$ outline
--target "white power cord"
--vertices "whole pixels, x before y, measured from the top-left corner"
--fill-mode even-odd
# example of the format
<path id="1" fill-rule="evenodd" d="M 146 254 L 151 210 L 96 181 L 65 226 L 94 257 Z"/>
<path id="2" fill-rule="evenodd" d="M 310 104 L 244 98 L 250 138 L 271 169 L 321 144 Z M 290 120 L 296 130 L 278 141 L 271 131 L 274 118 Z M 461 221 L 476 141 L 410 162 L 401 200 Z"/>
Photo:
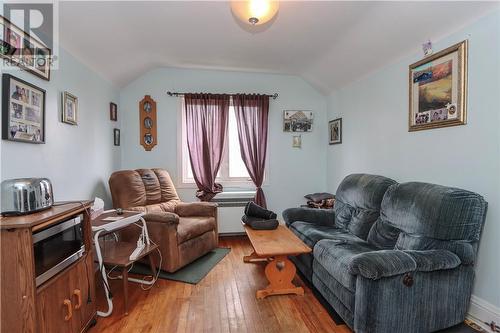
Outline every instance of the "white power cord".
<path id="1" fill-rule="evenodd" d="M 158 246 L 156 249 L 158 253 L 159 257 L 159 266 L 157 269 L 156 276 L 148 275 L 143 277 L 139 282 L 142 290 L 147 291 L 151 289 L 154 285 L 158 279 L 160 273 L 162 262 L 162 256 Z M 107 277 L 111 280 L 115 280 L 122 279 L 122 275 L 111 276 L 111 273 L 119 266 L 113 266 L 107 273 Z M 142 229 L 142 226 L 137 223 L 132 223 L 136 226 Z M 130 272 L 135 264 L 132 264 L 130 268 L 126 271 Z M 113 233 L 115 237 L 115 241 L 119 241 L 115 233 Z M 153 245 L 158 245 L 154 241 L 150 240 Z M 141 233 L 140 238 L 143 238 L 143 233 Z M 150 278 L 153 280 L 146 280 Z"/>
<path id="2" fill-rule="evenodd" d="M 157 267 L 157 269 L 156 276 L 151 276 L 151 275 L 143 277 L 141 285 L 141 289 L 145 291 L 150 290 L 154 285 L 158 279 L 161 269 L 162 261 L 162 257 L 161 252 L 158 247 L 156 249 L 159 255 L 160 260 L 159 261 L 159 267 Z M 143 227 L 137 223 L 132 223 L 136 226 L 142 229 L 143 229 Z M 150 239 L 150 242 L 154 245 L 158 246 L 156 243 Z M 153 279 L 149 281 L 145 279 L 149 277 Z M 144 237 L 143 236 L 142 232 L 140 237 Z"/>

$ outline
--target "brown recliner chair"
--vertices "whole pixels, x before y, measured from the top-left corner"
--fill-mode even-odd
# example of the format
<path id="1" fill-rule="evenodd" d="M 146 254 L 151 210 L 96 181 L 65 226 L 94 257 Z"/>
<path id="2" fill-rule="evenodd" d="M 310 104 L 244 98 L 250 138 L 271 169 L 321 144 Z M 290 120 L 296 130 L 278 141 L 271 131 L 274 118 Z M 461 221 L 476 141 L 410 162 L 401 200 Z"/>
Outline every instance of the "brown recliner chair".
<path id="1" fill-rule="evenodd" d="M 218 243 L 217 210 L 217 204 L 207 202 L 185 203 L 181 202 L 168 172 L 162 169 L 140 169 L 136 170 L 126 170 L 114 172 L 110 177 L 109 182 L 114 208 L 119 208 L 144 212 L 150 237 L 159 247 L 163 258 L 161 268 L 166 271 L 173 272 L 186 265 L 217 247 Z M 133 225 L 121 231 L 122 240 L 136 242 L 140 230 Z"/>

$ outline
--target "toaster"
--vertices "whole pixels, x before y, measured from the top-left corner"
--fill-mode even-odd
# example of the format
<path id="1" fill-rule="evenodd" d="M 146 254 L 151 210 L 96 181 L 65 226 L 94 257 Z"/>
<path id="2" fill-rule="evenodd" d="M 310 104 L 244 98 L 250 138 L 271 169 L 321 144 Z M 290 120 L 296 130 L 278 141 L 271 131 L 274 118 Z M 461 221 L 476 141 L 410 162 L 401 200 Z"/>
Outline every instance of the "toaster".
<path id="1" fill-rule="evenodd" d="M 4 180 L 1 184 L 1 215 L 22 215 L 31 213 L 46 209 L 51 207 L 53 203 L 53 195 L 52 186 L 50 180 L 46 178 L 20 178 L 16 179 Z"/>

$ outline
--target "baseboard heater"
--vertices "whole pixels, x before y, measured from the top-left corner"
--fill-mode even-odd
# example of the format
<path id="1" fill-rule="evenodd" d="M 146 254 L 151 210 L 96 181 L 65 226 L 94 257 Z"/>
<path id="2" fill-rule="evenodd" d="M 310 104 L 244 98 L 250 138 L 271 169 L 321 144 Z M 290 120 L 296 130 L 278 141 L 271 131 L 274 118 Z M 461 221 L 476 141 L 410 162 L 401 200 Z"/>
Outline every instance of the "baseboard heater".
<path id="1" fill-rule="evenodd" d="M 253 199 L 255 195 L 255 191 L 226 191 L 216 195 L 211 201 L 218 204 L 219 208 L 218 213 L 218 220 L 219 234 L 223 236 L 240 235 L 244 234 L 244 230 L 241 222 L 241 218 L 244 213 L 244 208 L 247 203 Z"/>

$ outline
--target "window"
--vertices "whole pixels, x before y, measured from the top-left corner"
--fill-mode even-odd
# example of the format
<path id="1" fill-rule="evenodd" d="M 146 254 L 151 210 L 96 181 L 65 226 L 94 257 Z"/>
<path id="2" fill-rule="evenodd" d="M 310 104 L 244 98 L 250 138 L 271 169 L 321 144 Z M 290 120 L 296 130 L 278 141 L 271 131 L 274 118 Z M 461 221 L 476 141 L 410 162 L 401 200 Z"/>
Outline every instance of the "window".
<path id="1" fill-rule="evenodd" d="M 234 108 L 231 103 L 229 110 L 229 117 L 225 149 L 216 181 L 227 187 L 254 187 L 253 183 L 249 175 L 245 165 L 241 157 L 240 150 L 236 118 Z M 183 109 L 184 102 L 182 99 L 181 104 L 181 145 L 180 150 L 182 155 L 181 159 L 182 179 L 182 184 L 189 185 L 195 184 L 190 163 L 189 154 L 187 146 L 185 119 L 185 113 Z"/>

